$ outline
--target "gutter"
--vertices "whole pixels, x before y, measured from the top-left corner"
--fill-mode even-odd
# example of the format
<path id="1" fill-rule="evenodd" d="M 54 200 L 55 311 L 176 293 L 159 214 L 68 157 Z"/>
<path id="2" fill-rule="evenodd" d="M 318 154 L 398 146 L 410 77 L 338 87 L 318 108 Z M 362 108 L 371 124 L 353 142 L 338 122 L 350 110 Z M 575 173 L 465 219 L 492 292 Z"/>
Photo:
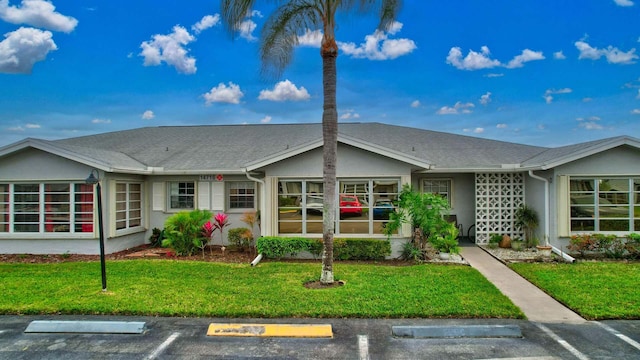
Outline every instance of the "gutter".
<path id="1" fill-rule="evenodd" d="M 549 180 L 534 174 L 532 169 L 528 171 L 529 176 L 533 178 L 545 182 L 545 230 L 544 237 L 545 245 L 549 245 L 549 232 L 550 226 L 549 222 L 550 218 L 549 213 L 549 206 L 550 200 L 549 202 L 550 191 Z"/>
<path id="2" fill-rule="evenodd" d="M 248 179 L 252 181 L 254 181 L 260 184 L 261 184 L 262 190 L 261 192 L 260 190 L 260 215 L 261 219 L 266 213 L 266 185 L 264 180 L 256 178 L 250 175 L 246 168 L 243 168 L 242 170 L 247 178 Z M 259 225 L 260 232 L 260 236 L 262 236 L 262 226 Z"/>

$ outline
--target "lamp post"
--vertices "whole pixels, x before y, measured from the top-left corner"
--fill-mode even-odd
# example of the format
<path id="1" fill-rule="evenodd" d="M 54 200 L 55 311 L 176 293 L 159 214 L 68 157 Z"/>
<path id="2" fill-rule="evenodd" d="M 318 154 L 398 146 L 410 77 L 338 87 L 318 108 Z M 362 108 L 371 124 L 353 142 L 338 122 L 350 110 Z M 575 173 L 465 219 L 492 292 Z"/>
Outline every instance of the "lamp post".
<path id="1" fill-rule="evenodd" d="M 102 205 L 101 186 L 100 182 L 99 173 L 97 169 L 93 169 L 88 177 L 85 181 L 85 184 L 96 185 L 97 198 L 98 202 L 98 225 L 99 231 L 100 259 L 101 265 L 102 287 L 102 291 L 107 292 L 106 268 L 105 261 L 104 236 L 103 220 L 102 209 Z"/>

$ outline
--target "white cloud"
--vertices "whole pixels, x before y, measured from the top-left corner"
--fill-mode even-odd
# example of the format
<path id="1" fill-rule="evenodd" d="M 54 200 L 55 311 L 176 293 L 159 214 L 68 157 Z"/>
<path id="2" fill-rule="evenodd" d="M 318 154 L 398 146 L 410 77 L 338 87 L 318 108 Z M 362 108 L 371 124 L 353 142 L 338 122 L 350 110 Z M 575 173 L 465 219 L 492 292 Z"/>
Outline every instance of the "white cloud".
<path id="1" fill-rule="evenodd" d="M 586 97 L 582 99 L 582 103 L 583 102 L 587 103 L 593 101 L 593 98 L 587 97 Z"/>
<path id="2" fill-rule="evenodd" d="M 150 120 L 154 118 L 155 116 L 154 112 L 150 110 L 145 110 L 141 116 L 142 119 L 146 120 Z"/>
<path id="3" fill-rule="evenodd" d="M 538 130 L 543 130 L 547 127 L 543 124 L 538 124 L 537 127 Z"/>
<path id="4" fill-rule="evenodd" d="M 521 54 L 516 56 L 504 66 L 510 69 L 523 67 L 524 63 L 532 61 L 543 60 L 545 59 L 542 52 L 538 51 L 538 52 L 530 50 L 531 49 L 524 49 Z"/>
<path id="5" fill-rule="evenodd" d="M 109 119 L 102 119 L 96 118 L 91 121 L 94 124 L 110 124 L 111 122 L 111 120 Z"/>
<path id="6" fill-rule="evenodd" d="M 567 59 L 566 58 L 562 51 L 557 51 L 559 52 L 554 52 L 553 57 L 554 55 L 554 59 L 561 60 Z"/>
<path id="7" fill-rule="evenodd" d="M 220 17 L 219 13 L 214 15 L 205 15 L 199 22 L 195 24 L 191 27 L 197 35 L 198 34 L 207 29 L 217 25 L 220 23 Z"/>
<path id="8" fill-rule="evenodd" d="M 567 88 L 557 89 L 547 89 L 542 97 L 544 98 L 547 104 L 549 104 L 553 101 L 554 97 L 551 95 L 558 94 L 562 94 L 571 93 L 573 89 Z"/>
<path id="9" fill-rule="evenodd" d="M 472 132 L 478 134 L 484 133 L 485 129 L 481 127 L 477 127 L 473 129 L 467 128 L 463 129 L 463 132 Z"/>
<path id="10" fill-rule="evenodd" d="M 350 119 L 357 119 L 361 116 L 352 109 L 347 109 L 344 114 L 340 116 L 340 119 L 345 119 L 343 120 Z"/>
<path id="11" fill-rule="evenodd" d="M 492 101 L 491 97 L 492 93 L 491 92 L 487 92 L 487 93 L 481 96 L 479 101 L 481 105 L 486 105 Z"/>
<path id="12" fill-rule="evenodd" d="M 640 109 L 633 109 L 631 112 L 631 114 L 640 115 Z"/>
<path id="13" fill-rule="evenodd" d="M 615 64 L 635 64 L 638 57 L 635 53 L 635 48 L 625 52 L 613 46 L 609 46 L 606 48 L 600 49 L 593 47 L 584 41 L 580 40 L 575 42 L 575 46 L 580 52 L 578 59 L 585 59 L 598 60 L 604 56 L 607 60 L 608 63 Z"/>
<path id="14" fill-rule="evenodd" d="M 49 31 L 43 31 L 38 29 L 21 27 L 18 30 L 5 34 L 5 38 L 0 44 L 0 73 L 25 74 L 31 73 L 35 63 L 44 60 L 49 52 L 57 50 L 57 46 L 52 39 L 52 33 Z"/>
<path id="15" fill-rule="evenodd" d="M 298 36 L 297 40 L 299 46 L 311 47 L 320 48 L 323 35 L 322 30 L 316 30 L 312 31 L 307 29 L 303 35 Z"/>
<path id="16" fill-rule="evenodd" d="M 419 100 L 416 100 L 412 102 L 411 105 L 412 108 L 417 108 L 421 106 L 421 104 Z"/>
<path id="17" fill-rule="evenodd" d="M 258 98 L 259 100 L 280 101 L 302 101 L 310 99 L 310 95 L 304 87 L 297 88 L 295 84 L 288 80 L 285 80 L 280 82 L 275 85 L 273 90 L 261 90 Z"/>
<path id="18" fill-rule="evenodd" d="M 217 87 L 213 87 L 208 93 L 203 94 L 207 105 L 211 105 L 213 103 L 222 103 L 239 104 L 241 99 L 244 95 L 239 86 L 229 81 L 229 85 L 228 87 L 223 83 L 219 83 Z"/>
<path id="19" fill-rule="evenodd" d="M 461 70 L 477 70 L 496 67 L 502 64 L 497 60 L 490 59 L 490 49 L 486 46 L 482 46 L 481 52 L 477 52 L 470 50 L 466 57 L 462 59 L 462 52 L 460 47 L 455 47 L 451 48 L 445 62 Z"/>
<path id="20" fill-rule="evenodd" d="M 10 127 L 6 128 L 7 131 L 16 132 L 21 132 L 25 131 L 23 127 L 19 126 L 13 126 L 15 127 Z"/>
<path id="21" fill-rule="evenodd" d="M 348 43 L 338 42 L 338 46 L 345 54 L 355 58 L 366 58 L 370 60 L 385 60 L 394 59 L 410 53 L 417 48 L 414 41 L 406 38 L 396 39 L 389 39 L 387 35 L 393 35 L 400 31 L 402 27 L 402 23 L 394 22 L 387 33 L 377 30 L 372 34 L 365 36 L 365 42 L 358 45 L 352 42 Z"/>
<path id="22" fill-rule="evenodd" d="M 601 120 L 601 118 L 597 116 L 590 116 L 590 117 L 586 119 L 589 121 L 597 121 Z"/>
<path id="23" fill-rule="evenodd" d="M 629 7 L 634 5 L 633 1 L 629 0 L 614 0 L 615 4 L 622 7 Z"/>
<path id="24" fill-rule="evenodd" d="M 41 125 L 37 124 L 28 123 L 24 126 L 28 129 L 40 129 L 41 127 Z"/>
<path id="25" fill-rule="evenodd" d="M 490 78 L 502 77 L 505 75 L 501 73 L 490 73 L 482 76 Z"/>
<path id="26" fill-rule="evenodd" d="M 264 124 L 269 123 L 271 122 L 272 118 L 273 117 L 266 115 L 268 116 L 266 116 L 262 119 L 259 121 Z"/>
<path id="27" fill-rule="evenodd" d="M 55 7 L 51 2 L 42 0 L 22 0 L 21 6 L 9 6 L 9 0 L 0 0 L 0 19 L 13 24 L 24 24 L 55 31 L 60 31 L 68 33 L 74 30 L 78 23 L 78 20 L 72 17 L 63 15 L 55 11 Z"/>
<path id="28" fill-rule="evenodd" d="M 176 24 L 173 29 L 173 32 L 167 35 L 163 35 L 157 34 L 152 36 L 153 40 L 144 42 L 139 46 L 143 49 L 139 55 L 144 57 L 144 66 L 155 66 L 160 65 L 163 61 L 172 66 L 174 66 L 179 73 L 192 74 L 197 71 L 196 64 L 196 59 L 188 56 L 188 51 L 183 47 L 196 39 L 183 27 Z"/>
<path id="29" fill-rule="evenodd" d="M 504 123 L 500 123 L 496 125 L 496 128 L 500 129 L 504 129 L 508 127 L 508 125 Z"/>
<path id="30" fill-rule="evenodd" d="M 452 107 L 444 106 L 439 109 L 436 113 L 440 115 L 450 115 L 464 113 L 462 114 L 467 114 L 472 112 L 471 108 L 475 107 L 476 106 L 472 103 L 463 103 L 459 101 Z"/>
<path id="31" fill-rule="evenodd" d="M 601 130 L 605 128 L 601 125 L 594 122 L 580 122 L 579 125 L 579 127 L 585 128 L 587 130 Z"/>
<path id="32" fill-rule="evenodd" d="M 240 36 L 245 39 L 249 41 L 255 41 L 258 39 L 257 38 L 253 36 L 253 31 L 257 28 L 257 24 L 253 21 L 249 19 L 247 19 L 238 24 L 235 30 L 239 31 Z"/>
<path id="33" fill-rule="evenodd" d="M 523 50 L 521 54 L 516 56 L 506 64 L 502 64 L 499 60 L 491 59 L 490 55 L 491 55 L 489 48 L 486 46 L 482 46 L 480 52 L 469 50 L 467 56 L 463 58 L 463 54 L 460 47 L 452 47 L 446 59 L 446 63 L 451 65 L 461 70 L 467 70 L 471 71 L 475 70 L 488 69 L 502 66 L 510 69 L 522 67 L 524 63 L 532 61 L 541 60 L 545 59 L 543 53 L 527 49 Z"/>

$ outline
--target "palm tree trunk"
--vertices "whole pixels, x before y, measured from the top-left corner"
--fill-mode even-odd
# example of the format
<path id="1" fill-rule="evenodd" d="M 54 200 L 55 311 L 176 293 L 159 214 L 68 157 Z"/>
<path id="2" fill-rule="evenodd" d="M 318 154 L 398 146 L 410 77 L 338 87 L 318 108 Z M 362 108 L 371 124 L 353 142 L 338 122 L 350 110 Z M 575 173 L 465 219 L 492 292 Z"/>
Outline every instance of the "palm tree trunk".
<path id="1" fill-rule="evenodd" d="M 336 185 L 337 137 L 338 132 L 336 94 L 337 73 L 336 69 L 337 47 L 334 40 L 323 45 L 321 52 L 323 65 L 323 90 L 324 102 L 322 123 L 323 133 L 323 178 L 324 184 L 323 209 L 323 237 L 322 272 L 320 282 L 324 284 L 330 284 L 334 282 L 333 269 L 333 242 L 336 219 Z"/>

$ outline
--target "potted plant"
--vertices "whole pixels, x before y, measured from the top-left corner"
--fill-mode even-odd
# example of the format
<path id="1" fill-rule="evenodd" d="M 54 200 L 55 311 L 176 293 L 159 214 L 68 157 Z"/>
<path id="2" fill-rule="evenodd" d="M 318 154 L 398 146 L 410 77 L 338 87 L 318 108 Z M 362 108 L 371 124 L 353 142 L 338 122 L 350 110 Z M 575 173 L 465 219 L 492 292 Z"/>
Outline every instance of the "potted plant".
<path id="1" fill-rule="evenodd" d="M 511 241 L 511 248 L 514 250 L 518 251 L 522 251 L 524 247 L 524 243 L 525 243 L 522 239 L 518 237 L 514 237 Z"/>
<path id="2" fill-rule="evenodd" d="M 551 250 L 551 246 L 548 245 L 547 240 L 549 240 L 545 237 L 545 245 L 537 245 L 537 239 L 534 235 L 535 231 L 539 225 L 539 221 L 537 213 L 534 209 L 522 204 L 515 212 L 515 225 L 523 230 L 527 247 L 532 247 L 535 245 L 540 253 L 545 256 L 550 256 Z"/>
<path id="3" fill-rule="evenodd" d="M 444 260 L 449 259 L 451 254 L 458 254 L 460 250 L 457 239 L 459 232 L 458 228 L 452 223 L 448 223 L 444 228 L 442 235 L 431 236 L 429 240 L 436 250 L 438 250 L 440 258 Z"/>
<path id="4" fill-rule="evenodd" d="M 497 248 L 499 244 L 502 240 L 502 235 L 495 233 L 491 234 L 490 234 L 488 246 L 489 246 L 489 248 L 493 249 Z"/>

